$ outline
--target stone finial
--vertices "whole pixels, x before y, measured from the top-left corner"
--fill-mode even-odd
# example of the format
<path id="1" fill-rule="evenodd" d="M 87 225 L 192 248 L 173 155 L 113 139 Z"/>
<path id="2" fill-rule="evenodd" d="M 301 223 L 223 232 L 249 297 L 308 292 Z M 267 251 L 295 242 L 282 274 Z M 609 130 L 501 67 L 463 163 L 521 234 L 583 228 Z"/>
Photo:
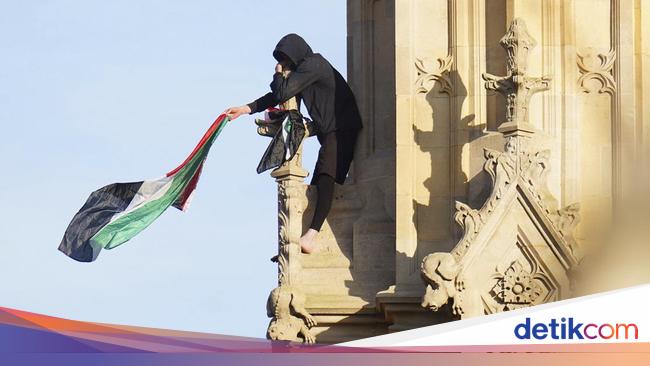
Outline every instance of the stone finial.
<path id="1" fill-rule="evenodd" d="M 517 75 L 523 75 L 527 72 L 529 51 L 536 46 L 536 41 L 528 32 L 525 22 L 519 18 L 515 18 L 512 22 L 506 34 L 501 38 L 500 43 L 507 52 L 507 64 L 508 72 Z"/>
<path id="2" fill-rule="evenodd" d="M 500 125 L 498 129 L 507 136 L 530 135 L 536 130 L 529 122 L 528 117 L 529 102 L 533 94 L 549 89 L 551 77 L 547 76 L 539 77 L 531 77 L 527 75 L 529 51 L 536 46 L 536 41 L 531 37 L 523 20 L 518 17 L 512 21 L 507 32 L 499 43 L 506 49 L 507 55 L 506 63 L 508 75 L 501 77 L 486 73 L 482 73 L 482 78 L 486 81 L 485 85 L 486 89 L 496 91 L 505 97 L 507 106 L 506 121 Z"/>

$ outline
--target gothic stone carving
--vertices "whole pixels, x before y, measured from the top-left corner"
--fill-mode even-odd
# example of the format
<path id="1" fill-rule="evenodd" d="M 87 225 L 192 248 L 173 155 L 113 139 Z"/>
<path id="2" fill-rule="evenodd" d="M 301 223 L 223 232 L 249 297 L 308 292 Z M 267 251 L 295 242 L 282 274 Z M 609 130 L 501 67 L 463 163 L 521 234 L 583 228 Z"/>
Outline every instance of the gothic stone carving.
<path id="1" fill-rule="evenodd" d="M 462 237 L 450 253 L 433 253 L 423 259 L 421 273 L 427 287 L 422 303 L 423 307 L 436 311 L 451 299 L 455 313 L 462 316 L 473 316 L 527 306 L 556 299 L 570 270 L 581 256 L 572 236 L 573 229 L 579 220 L 579 204 L 574 204 L 559 210 L 557 202 L 546 186 L 549 164 L 550 151 L 529 151 L 528 147 L 534 136 L 534 130 L 528 126 L 528 103 L 533 93 L 547 88 L 550 77 L 532 78 L 526 75 L 528 50 L 536 45 L 521 19 L 515 19 L 501 42 L 508 52 L 508 76 L 499 78 L 485 73 L 486 88 L 497 90 L 505 95 L 508 108 L 508 129 L 499 129 L 507 137 L 503 152 L 484 148 L 485 163 L 483 169 L 491 177 L 492 192 L 479 210 L 457 201 L 454 218 L 463 231 Z M 496 262 L 496 272 L 490 270 L 482 255 L 487 254 Z"/>
<path id="2" fill-rule="evenodd" d="M 416 88 L 416 93 L 428 93 L 432 88 L 434 83 L 438 81 L 441 85 L 441 89 L 440 92 L 451 94 L 452 90 L 452 84 L 448 74 L 451 70 L 452 62 L 452 55 L 447 55 L 446 57 L 437 59 L 438 65 L 437 69 L 432 71 L 425 65 L 426 61 L 424 59 L 416 58 L 415 65 L 417 70 L 418 76 L 415 82 Z"/>
<path id="3" fill-rule="evenodd" d="M 307 202 L 302 183 L 289 179 L 278 182 L 278 245 L 279 243 L 277 262 L 278 260 L 278 280 L 279 284 L 287 285 L 291 283 L 291 275 L 299 269 L 300 265 L 298 259 L 300 252 L 299 243 L 302 227 L 302 215 Z"/>
<path id="4" fill-rule="evenodd" d="M 596 53 L 595 49 L 588 47 L 577 53 L 577 64 L 581 74 L 578 80 L 578 84 L 584 92 L 589 93 L 596 91 L 602 93 L 614 94 L 616 90 L 616 84 L 612 72 L 616 56 L 616 51 L 612 49 L 605 53 Z M 600 88 L 594 88 L 591 81 L 595 81 L 600 84 Z"/>
<path id="5" fill-rule="evenodd" d="M 554 293 L 559 285 L 552 285 L 551 276 L 540 269 L 540 259 L 531 254 L 522 255 L 527 260 L 519 259 L 499 263 L 492 280 L 486 279 L 490 288 L 458 279 L 472 269 L 465 266 L 466 257 L 481 255 L 476 254 L 492 244 L 485 237 L 479 238 L 483 230 L 489 232 L 502 224 L 493 218 L 494 214 L 500 207 L 523 195 L 522 202 L 531 202 L 529 209 L 545 219 L 556 246 L 562 247 L 571 258 L 570 262 L 575 264 L 581 255 L 572 236 L 573 229 L 579 220 L 579 204 L 574 204 L 557 210 L 557 203 L 546 187 L 549 151 L 532 153 L 517 150 L 518 142 L 509 139 L 504 152 L 485 149 L 486 163 L 483 168 L 491 176 L 493 187 L 491 195 L 480 209 L 474 209 L 461 202 L 456 202 L 455 219 L 463 231 L 462 237 L 450 253 L 433 253 L 423 259 L 421 273 L 427 287 L 421 306 L 433 311 L 439 310 L 442 305 L 453 299 L 453 312 L 461 316 L 509 310 L 524 306 L 528 306 L 556 299 L 548 294 Z M 480 295 L 482 302 L 474 301 L 472 293 Z M 520 251 L 526 252 L 524 245 L 518 245 Z M 502 202 L 507 195 L 508 201 Z"/>
<path id="6" fill-rule="evenodd" d="M 315 343 L 315 337 L 309 332 L 309 328 L 317 324 L 304 307 L 305 300 L 304 295 L 292 287 L 293 277 L 299 274 L 301 267 L 299 260 L 300 251 L 299 244 L 299 239 L 302 232 L 302 216 L 306 202 L 303 180 L 309 173 L 302 167 L 301 150 L 301 145 L 293 158 L 271 172 L 271 176 L 275 178 L 278 185 L 278 256 L 273 258 L 278 261 L 278 282 L 279 286 L 270 293 L 267 303 L 267 315 L 272 318 L 267 330 L 267 338 L 277 340 L 298 341 L 301 334 L 304 343 Z M 279 128 L 268 121 L 257 121 L 259 135 L 268 136 Z M 299 109 L 299 104 L 295 97 L 280 105 L 283 110 Z"/>
<path id="7" fill-rule="evenodd" d="M 421 269 L 422 278 L 427 285 L 425 294 L 421 306 L 433 311 L 437 311 L 451 299 L 453 300 L 453 313 L 459 315 L 463 313 L 462 306 L 460 299 L 459 294 L 463 289 L 463 281 L 458 276 L 460 268 L 451 254 L 447 253 L 433 253 L 428 255 L 423 259 Z"/>
<path id="8" fill-rule="evenodd" d="M 514 128 L 528 125 L 528 105 L 533 94 L 549 89 L 551 76 L 533 77 L 527 75 L 529 50 L 536 46 L 536 41 L 531 37 L 523 20 L 517 17 L 511 24 L 506 34 L 499 42 L 507 51 L 506 65 L 508 74 L 504 78 L 487 73 L 483 73 L 482 78 L 486 81 L 485 85 L 486 89 L 496 91 L 504 96 L 506 100 L 506 120 L 499 130 L 507 133 Z"/>
<path id="9" fill-rule="evenodd" d="M 497 282 L 491 292 L 496 299 L 501 303 L 507 306 L 512 305 L 529 305 L 534 303 L 542 293 L 542 289 L 539 283 L 534 279 L 533 274 L 525 270 L 519 261 L 514 261 L 506 270 L 499 274 Z"/>
<path id="10" fill-rule="evenodd" d="M 304 296 L 297 290 L 288 285 L 281 285 L 270 292 L 267 304 L 267 315 L 272 318 L 267 330 L 267 338 L 272 340 L 295 341 L 302 341 L 305 343 L 315 343 L 315 337 L 310 333 L 309 328 L 315 326 L 316 322 L 312 316 L 307 312 L 304 306 L 305 302 Z M 301 339 L 298 335 L 302 336 Z"/>
<path id="11" fill-rule="evenodd" d="M 467 249 L 483 225 L 483 218 L 481 212 L 478 211 L 461 202 L 456 201 L 455 205 L 456 211 L 454 218 L 455 220 L 461 228 L 463 232 L 461 239 L 457 245 L 461 246 L 463 252 Z"/>
<path id="12" fill-rule="evenodd" d="M 501 312 L 534 305 L 556 300 L 559 289 L 557 281 L 542 268 L 527 245 L 521 242 L 526 240 L 520 237 L 517 243 L 516 258 L 498 264 L 492 277 L 493 286 L 487 293 L 482 294 L 482 299 L 486 313 Z"/>
<path id="13" fill-rule="evenodd" d="M 486 160 L 484 170 L 491 176 L 493 190 L 486 202 L 480 210 L 473 209 L 460 202 L 456 202 L 457 211 L 455 215 L 456 220 L 464 231 L 461 241 L 462 245 L 457 245 L 452 252 L 459 259 L 468 249 L 472 239 L 480 229 L 485 220 L 486 216 L 492 212 L 503 196 L 505 191 L 511 188 L 513 183 L 517 183 L 521 188 L 526 190 L 541 210 L 541 214 L 547 217 L 554 228 L 566 242 L 573 253 L 578 256 L 578 249 L 572 236 L 573 229 L 579 221 L 579 203 L 574 203 L 562 209 L 557 209 L 557 201 L 548 190 L 546 183 L 549 165 L 550 150 L 545 150 L 533 153 L 525 151 L 517 152 L 515 141 L 522 138 L 511 137 L 507 140 L 505 152 L 499 152 L 484 148 Z"/>

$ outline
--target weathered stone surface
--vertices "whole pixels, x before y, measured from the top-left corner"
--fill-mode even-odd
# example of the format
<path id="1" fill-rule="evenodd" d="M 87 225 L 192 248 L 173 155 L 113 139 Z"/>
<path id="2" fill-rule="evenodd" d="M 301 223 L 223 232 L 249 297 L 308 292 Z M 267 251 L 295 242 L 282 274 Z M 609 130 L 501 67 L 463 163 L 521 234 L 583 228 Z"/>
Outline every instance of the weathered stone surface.
<path id="1" fill-rule="evenodd" d="M 640 37 L 650 29 L 650 3 L 627 0 L 514 1 L 390 0 L 349 0 L 348 5 L 348 81 L 355 92 L 364 123 L 348 182 L 337 189 L 333 208 L 317 240 L 322 251 L 309 255 L 300 254 L 297 242 L 312 217 L 315 189 L 303 182 L 308 173 L 297 160 L 273 173 L 278 183 L 280 264 L 279 289 L 286 285 L 305 299 L 305 309 L 318 324 L 307 330 L 320 342 L 338 342 L 553 301 L 572 296 L 570 287 L 577 263 L 610 226 L 612 207 L 632 191 L 638 160 L 649 155 L 650 57 L 647 37 Z M 292 328 L 296 340 L 306 339 Z M 305 321 L 288 307 L 289 314 Z"/>

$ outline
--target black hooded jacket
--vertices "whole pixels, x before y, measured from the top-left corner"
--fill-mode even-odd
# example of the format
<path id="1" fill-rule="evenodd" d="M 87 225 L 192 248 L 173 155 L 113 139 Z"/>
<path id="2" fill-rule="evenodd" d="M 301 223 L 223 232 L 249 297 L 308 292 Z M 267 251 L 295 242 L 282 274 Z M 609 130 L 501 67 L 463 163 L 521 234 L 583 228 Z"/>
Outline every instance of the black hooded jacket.
<path id="1" fill-rule="evenodd" d="M 294 68 L 285 79 L 280 72 L 276 72 L 270 85 L 271 92 L 248 104 L 251 110 L 251 114 L 263 111 L 270 107 L 275 106 L 295 96 L 302 100 L 316 126 L 317 134 L 324 134 L 332 131 L 358 129 L 362 128 L 362 124 L 355 98 L 348 84 L 338 71 L 319 53 L 314 53 L 310 47 L 303 38 L 296 34 L 288 34 L 279 41 L 273 53 L 274 57 L 278 62 L 282 61 L 282 54 L 286 55 L 294 64 Z"/>

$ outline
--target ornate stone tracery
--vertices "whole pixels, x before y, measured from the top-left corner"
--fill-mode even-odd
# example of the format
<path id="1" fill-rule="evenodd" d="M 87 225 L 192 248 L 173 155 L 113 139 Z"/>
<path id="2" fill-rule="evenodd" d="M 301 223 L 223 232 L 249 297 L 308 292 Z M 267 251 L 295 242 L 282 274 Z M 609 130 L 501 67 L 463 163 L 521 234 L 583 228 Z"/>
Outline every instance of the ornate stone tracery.
<path id="1" fill-rule="evenodd" d="M 415 64 L 418 76 L 415 82 L 416 89 L 416 93 L 427 93 L 432 89 L 435 82 L 441 83 L 440 92 L 451 94 L 453 90 L 452 83 L 449 76 L 449 72 L 451 71 L 452 63 L 452 56 L 448 54 L 445 58 L 437 58 L 438 66 L 436 70 L 430 70 L 426 65 L 427 60 L 419 58 L 416 59 Z"/>
<path id="2" fill-rule="evenodd" d="M 556 300 L 559 285 L 541 267 L 537 260 L 531 254 L 530 249 L 518 242 L 517 257 L 509 262 L 503 262 L 496 266 L 492 280 L 494 284 L 490 290 L 482 295 L 482 302 L 484 306 L 484 312 L 491 313 L 512 310 Z"/>
<path id="3" fill-rule="evenodd" d="M 578 84 L 584 92 L 589 93 L 594 92 L 612 94 L 616 93 L 616 83 L 612 73 L 616 57 L 616 51 L 611 49 L 605 53 L 598 53 L 594 48 L 588 47 L 577 53 L 577 64 L 581 74 L 578 80 Z M 601 86 L 598 88 L 594 88 L 592 80 Z"/>
<path id="4" fill-rule="evenodd" d="M 497 282 L 490 293 L 501 303 L 507 305 L 533 305 L 542 293 L 542 287 L 535 280 L 533 274 L 525 270 L 520 261 L 514 261 L 503 273 L 499 275 Z"/>

